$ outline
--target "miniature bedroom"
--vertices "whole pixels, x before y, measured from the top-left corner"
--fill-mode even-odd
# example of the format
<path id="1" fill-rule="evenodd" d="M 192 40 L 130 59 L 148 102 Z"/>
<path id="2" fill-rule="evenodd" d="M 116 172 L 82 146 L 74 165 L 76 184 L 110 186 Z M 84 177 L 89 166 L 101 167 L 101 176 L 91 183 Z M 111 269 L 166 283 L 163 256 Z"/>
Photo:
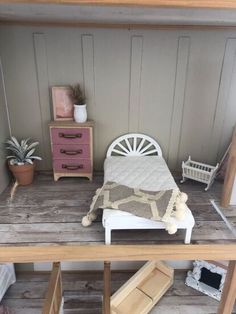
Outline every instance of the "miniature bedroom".
<path id="1" fill-rule="evenodd" d="M 105 1 L 40 1 L 0 1 L 0 291 L 0 314 L 102 313 L 107 314 L 183 313 L 224 314 L 236 313 L 236 127 L 236 58 L 236 3 L 232 1 L 176 1 L 172 3 L 163 0 L 141 1 L 137 5 L 133 0 Z"/>

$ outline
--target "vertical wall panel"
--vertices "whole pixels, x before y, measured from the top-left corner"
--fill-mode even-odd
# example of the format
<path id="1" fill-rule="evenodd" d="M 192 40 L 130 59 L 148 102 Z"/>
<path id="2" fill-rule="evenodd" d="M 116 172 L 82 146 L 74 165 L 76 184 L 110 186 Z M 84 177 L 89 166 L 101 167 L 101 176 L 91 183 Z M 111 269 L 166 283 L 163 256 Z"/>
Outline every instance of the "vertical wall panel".
<path id="1" fill-rule="evenodd" d="M 94 57 L 94 40 L 93 35 L 84 35 L 84 33 L 81 37 L 82 53 L 83 78 L 84 89 L 86 98 L 87 108 L 89 118 L 92 119 L 96 121 L 96 109 L 95 102 L 96 104 L 95 95 L 95 80 Z M 97 126 L 95 122 L 94 131 L 94 154 L 96 155 L 97 150 L 98 150 L 97 146 L 99 145 L 99 141 L 97 127 Z"/>
<path id="2" fill-rule="evenodd" d="M 1 57 L 0 59 L 0 150 L 1 148 L 0 155 L 0 193 L 4 190 L 9 182 L 9 176 L 6 167 L 5 150 L 5 146 L 4 144 L 6 140 L 10 135 L 11 132 L 10 123 L 8 111 L 5 91 L 5 87 L 3 70 L 2 66 Z"/>
<path id="3" fill-rule="evenodd" d="M 20 139 L 29 137 L 36 141 L 40 141 L 40 146 L 36 152 L 44 158 L 43 149 L 42 129 L 37 80 L 33 40 L 33 29 L 29 29 L 26 27 L 7 28 L 2 29 L 0 36 L 1 48 L 7 99 L 11 123 L 12 134 Z M 41 161 L 37 165 L 42 166 Z"/>
<path id="4" fill-rule="evenodd" d="M 41 143 L 43 152 L 42 169 L 49 169 L 51 165 L 50 145 L 48 124 L 50 120 L 50 112 L 49 89 L 48 75 L 47 56 L 45 35 L 41 33 L 34 33 L 33 36 L 34 41 L 35 59 L 36 70 L 39 101 L 40 110 L 41 118 L 41 122 L 42 138 L 43 142 Z"/>
<path id="5" fill-rule="evenodd" d="M 218 155 L 218 161 L 222 154 L 222 149 L 224 150 L 228 144 L 227 140 L 223 134 L 225 130 L 225 123 L 227 124 L 228 119 L 225 119 L 230 108 L 230 91 L 235 78 L 232 76 L 235 70 L 236 48 L 236 39 L 231 38 L 226 41 L 224 56 L 222 64 L 222 68 L 220 81 L 217 100 L 216 107 L 214 115 L 214 122 L 211 135 L 211 139 L 209 145 L 209 151 L 213 160 L 214 157 L 216 163 Z"/>
<path id="6" fill-rule="evenodd" d="M 94 106 L 95 104 L 95 84 L 94 63 L 94 45 L 93 36 L 91 35 L 83 35 L 81 36 L 82 44 L 82 50 L 83 70 L 83 76 L 85 93 L 89 100 L 89 106 Z"/>
<path id="7" fill-rule="evenodd" d="M 181 161 L 186 159 L 190 154 L 193 159 L 208 163 L 212 163 L 213 158 L 210 154 L 209 142 L 213 124 L 213 119 L 219 86 L 220 75 L 221 73 L 222 57 L 224 53 L 225 40 L 224 36 L 220 36 L 218 32 L 205 31 L 203 32 L 191 32 L 191 48 L 189 56 L 189 60 L 187 82 L 185 96 L 185 103 L 182 122 L 181 137 L 179 146 L 178 167 L 181 165 Z"/>
<path id="8" fill-rule="evenodd" d="M 167 31 L 159 32 L 148 32 L 150 31 L 144 33 L 144 39 L 142 65 L 142 78 L 140 92 L 140 100 L 139 131 L 143 133 L 148 134 L 158 141 L 163 151 L 164 157 L 167 158 L 169 137 L 172 111 L 175 80 L 176 64 L 176 59 L 178 44 L 178 36 L 176 32 Z"/>
<path id="9" fill-rule="evenodd" d="M 213 163 L 227 144 L 236 118 L 236 94 L 235 41 L 236 33 L 234 29 L 222 30 L 183 30 L 179 29 L 163 30 L 138 30 L 118 29 L 111 29 L 47 27 L 15 26 L 1 26 L 0 39 L 6 89 L 13 134 L 20 138 L 29 136 L 40 141 L 40 153 L 44 159 L 44 163 L 38 163 L 41 168 L 50 169 L 50 153 L 48 129 L 47 125 L 51 117 L 49 89 L 52 85 L 63 85 L 81 83 L 86 91 L 89 118 L 95 120 L 95 167 L 101 171 L 107 147 L 113 139 L 124 133 L 136 131 L 148 134 L 157 140 L 163 149 L 164 157 L 168 160 L 170 167 L 180 169 L 181 161 L 191 154 L 193 158 Z"/>
<path id="10" fill-rule="evenodd" d="M 129 131 L 132 132 L 138 132 L 139 130 L 139 126 L 140 104 L 140 94 L 141 82 L 142 64 L 143 42 L 143 37 L 141 36 L 132 36 L 131 39 L 131 48 L 130 71 L 130 88 L 129 93 L 130 91 L 129 102 Z"/>
<path id="11" fill-rule="evenodd" d="M 184 106 L 185 100 L 185 92 L 186 86 L 188 65 L 190 44 L 190 37 L 180 37 L 178 43 L 178 48 L 176 64 L 175 84 L 172 114 L 171 122 L 170 129 L 171 127 L 169 143 L 168 161 L 170 168 L 175 169 L 179 152 L 178 153 L 180 140 Z"/>
<path id="12" fill-rule="evenodd" d="M 98 29 L 93 30 L 94 40 L 94 61 L 95 77 L 96 81 L 95 88 L 96 104 L 93 109 L 92 117 L 94 117 L 96 127 L 95 128 L 95 167 L 100 170 L 103 169 L 103 164 L 107 148 L 113 139 L 120 135 L 128 132 L 128 118 L 129 96 L 130 55 L 130 36 L 128 32 L 122 30 L 114 29 L 112 31 L 108 29 Z"/>

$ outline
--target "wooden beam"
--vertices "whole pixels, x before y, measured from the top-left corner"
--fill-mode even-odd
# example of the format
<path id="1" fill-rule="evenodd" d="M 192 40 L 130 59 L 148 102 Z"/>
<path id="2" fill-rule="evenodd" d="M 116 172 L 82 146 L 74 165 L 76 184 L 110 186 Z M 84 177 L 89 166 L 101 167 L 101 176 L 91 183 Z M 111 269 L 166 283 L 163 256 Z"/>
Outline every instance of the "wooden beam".
<path id="1" fill-rule="evenodd" d="M 228 159 L 226 172 L 224 182 L 221 200 L 220 204 L 221 206 L 226 208 L 229 206 L 231 198 L 232 191 L 236 174 L 236 127 L 235 127 L 233 135 L 230 149 L 229 153 L 229 157 Z"/>
<path id="2" fill-rule="evenodd" d="M 35 1 L 29 0 L 0 0 L 0 3 L 18 3 L 51 4 L 59 4 L 90 5 L 108 5 L 106 6 L 114 5 L 131 6 L 162 7 L 193 8 L 232 8 L 232 9 L 236 8 L 236 0 L 33 0 Z"/>
<path id="3" fill-rule="evenodd" d="M 236 262 L 232 260 L 229 264 L 225 282 L 221 299 L 220 304 L 218 310 L 218 314 L 227 314 L 232 313 L 236 297 Z"/>
<path id="4" fill-rule="evenodd" d="M 103 300 L 103 314 L 110 314 L 110 306 L 111 288 L 111 262 L 107 261 L 105 261 L 104 264 L 104 283 Z"/>
<path id="5" fill-rule="evenodd" d="M 9 262 L 18 263 L 44 262 L 65 261 L 103 261 L 107 260 L 112 261 L 132 261 L 155 260 L 193 260 L 197 259 L 210 260 L 236 260 L 236 243 L 234 244 L 206 244 L 186 245 L 182 244 L 170 245 L 93 245 L 63 245 L 55 246 L 51 245 L 47 246 L 35 246 L 5 247 L 0 247 L 0 263 L 5 263 Z"/>
<path id="6" fill-rule="evenodd" d="M 53 266 L 50 278 L 47 292 L 42 314 L 59 314 L 62 300 L 62 290 L 61 269 L 60 264 L 59 262 L 55 262 L 54 264 L 53 262 Z"/>

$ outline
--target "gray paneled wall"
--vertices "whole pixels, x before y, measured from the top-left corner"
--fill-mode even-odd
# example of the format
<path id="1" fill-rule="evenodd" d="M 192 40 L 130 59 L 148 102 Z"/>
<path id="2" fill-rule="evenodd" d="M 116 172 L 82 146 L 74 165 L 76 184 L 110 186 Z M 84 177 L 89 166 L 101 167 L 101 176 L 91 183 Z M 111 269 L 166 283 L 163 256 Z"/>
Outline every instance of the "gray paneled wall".
<path id="1" fill-rule="evenodd" d="M 9 137 L 10 133 L 10 123 L 8 114 L 7 109 L 6 102 L 5 87 L 4 82 L 2 65 L 1 60 L 1 56 L 0 59 L 0 193 L 5 189 L 9 181 L 9 175 L 6 166 L 5 150 L 5 146 L 4 144 L 7 138 Z"/>
<path id="2" fill-rule="evenodd" d="M 236 48 L 236 30 L 182 30 L 178 29 L 158 30 L 100 29 L 15 26 L 0 26 L 0 43 L 6 88 L 6 93 L 13 133 L 17 136 L 38 139 L 41 144 L 41 152 L 45 160 L 41 163 L 41 169 L 50 169 L 51 165 L 48 129 L 47 125 L 51 118 L 51 102 L 49 87 L 55 85 L 64 85 L 80 82 L 85 90 L 87 99 L 89 118 L 94 119 L 96 123 L 95 132 L 95 168 L 101 170 L 107 146 L 114 138 L 127 132 L 142 132 L 150 135 L 157 139 L 163 150 L 164 155 L 172 169 L 179 169 L 182 161 L 190 154 L 194 159 L 215 163 L 221 156 L 229 142 L 236 119 L 236 68 L 235 64 Z"/>

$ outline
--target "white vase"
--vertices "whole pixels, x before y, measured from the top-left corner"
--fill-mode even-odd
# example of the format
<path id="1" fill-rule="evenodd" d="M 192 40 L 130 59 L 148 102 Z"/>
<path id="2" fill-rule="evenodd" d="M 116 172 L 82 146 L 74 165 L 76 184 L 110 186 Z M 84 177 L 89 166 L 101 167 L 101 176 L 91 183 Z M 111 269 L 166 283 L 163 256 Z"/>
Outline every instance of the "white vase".
<path id="1" fill-rule="evenodd" d="M 74 118 L 75 122 L 79 123 L 83 123 L 87 121 L 87 113 L 86 104 L 82 105 L 74 105 Z"/>

